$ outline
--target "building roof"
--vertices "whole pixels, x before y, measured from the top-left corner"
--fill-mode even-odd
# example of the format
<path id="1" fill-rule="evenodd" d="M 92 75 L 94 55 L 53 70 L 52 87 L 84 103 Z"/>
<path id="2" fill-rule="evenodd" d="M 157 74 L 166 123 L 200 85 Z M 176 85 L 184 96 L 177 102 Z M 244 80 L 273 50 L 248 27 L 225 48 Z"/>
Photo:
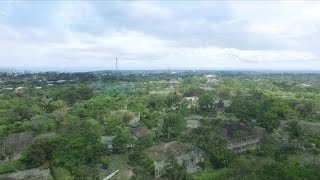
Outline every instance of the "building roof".
<path id="1" fill-rule="evenodd" d="M 246 135 L 243 135 L 249 137 L 249 136 L 253 137 L 257 137 L 260 136 L 255 130 L 243 123 L 239 122 L 235 122 L 233 123 L 229 123 L 224 125 L 225 132 L 224 133 L 225 137 L 230 140 L 236 139 L 239 138 L 245 138 L 243 137 L 237 137 L 237 133 L 238 131 L 242 131 L 245 132 Z"/>
<path id="2" fill-rule="evenodd" d="M 230 107 L 231 103 L 231 101 L 229 100 L 223 100 L 223 103 L 224 107 Z"/>
<path id="3" fill-rule="evenodd" d="M 173 142 L 164 143 L 151 147 L 145 150 L 146 155 L 150 157 L 151 159 L 156 160 L 166 159 L 171 156 L 178 156 L 182 154 L 192 150 L 196 148 L 193 145 L 185 143 L 183 143 L 179 141 L 171 141 Z"/>
<path id="4" fill-rule="evenodd" d="M 187 124 L 186 127 L 191 128 L 196 128 L 201 126 L 201 124 L 199 120 L 187 120 Z"/>
<path id="5" fill-rule="evenodd" d="M 112 145 L 113 139 L 117 136 L 101 136 L 101 143 L 107 145 Z"/>
<path id="6" fill-rule="evenodd" d="M 224 134 L 228 137 L 226 138 L 235 138 L 235 133 L 239 130 L 244 130 L 246 129 L 246 125 L 244 123 L 238 122 L 233 123 L 225 124 L 224 127 L 226 131 L 226 134 Z"/>
<path id="7" fill-rule="evenodd" d="M 35 133 L 32 131 L 27 131 L 29 132 L 25 132 L 9 134 L 5 141 L 5 143 L 11 146 L 16 152 L 20 152 L 20 151 L 25 149 L 32 145 L 34 143 L 35 139 Z"/>
<path id="8" fill-rule="evenodd" d="M 150 131 L 146 128 L 142 127 L 132 127 L 134 128 L 130 128 L 129 130 L 132 135 L 138 138 L 140 138 L 150 135 Z"/>

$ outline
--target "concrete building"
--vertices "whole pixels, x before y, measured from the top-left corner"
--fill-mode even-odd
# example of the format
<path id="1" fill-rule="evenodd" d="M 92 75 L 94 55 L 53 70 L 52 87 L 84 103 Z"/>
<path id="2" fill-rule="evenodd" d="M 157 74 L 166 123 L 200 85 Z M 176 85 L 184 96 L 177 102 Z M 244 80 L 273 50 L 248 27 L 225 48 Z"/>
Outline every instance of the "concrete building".
<path id="1" fill-rule="evenodd" d="M 102 135 L 101 140 L 100 142 L 105 145 L 106 145 L 109 150 L 112 150 L 113 149 L 112 142 L 113 144 L 113 139 L 117 136 L 103 136 Z"/>
<path id="2" fill-rule="evenodd" d="M 261 136 L 257 133 L 244 124 L 239 122 L 235 123 L 225 124 L 225 129 L 224 136 L 227 142 L 227 148 L 237 153 L 241 153 L 250 150 L 254 150 L 258 148 L 260 142 Z"/>
<path id="3" fill-rule="evenodd" d="M 179 142 L 181 141 L 172 141 L 174 142 L 164 143 L 160 144 L 152 147 L 145 150 L 145 154 L 150 158 L 153 160 L 155 168 L 155 178 L 159 177 L 164 174 L 165 174 L 167 169 L 170 165 L 172 158 L 180 165 L 181 165 L 185 166 L 186 170 L 188 173 L 192 173 L 197 171 L 200 169 L 197 165 L 197 163 L 201 162 L 203 159 L 203 154 L 204 154 L 202 150 L 190 144 Z"/>

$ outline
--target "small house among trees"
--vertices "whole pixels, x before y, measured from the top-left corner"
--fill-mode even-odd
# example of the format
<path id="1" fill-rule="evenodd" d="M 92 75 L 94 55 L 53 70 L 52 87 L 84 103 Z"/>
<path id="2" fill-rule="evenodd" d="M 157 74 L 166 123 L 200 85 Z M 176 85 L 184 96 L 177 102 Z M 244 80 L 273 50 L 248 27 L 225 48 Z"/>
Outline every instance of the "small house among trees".
<path id="1" fill-rule="evenodd" d="M 225 130 L 224 135 L 227 142 L 227 148 L 237 153 L 245 152 L 245 151 L 258 149 L 257 148 L 259 147 L 260 139 L 260 135 L 254 132 L 246 125 L 242 123 L 239 122 L 228 124 L 225 125 Z"/>
<path id="2" fill-rule="evenodd" d="M 145 154 L 150 158 L 153 160 L 155 169 L 155 177 L 159 177 L 164 174 L 165 174 L 167 169 L 171 166 L 170 162 L 174 159 L 179 165 L 184 167 L 188 173 L 192 173 L 198 171 L 199 169 L 200 168 L 196 165 L 203 160 L 203 154 L 204 154 L 202 150 L 190 144 L 179 142 L 181 141 L 172 141 L 174 142 L 164 143 L 160 144 L 149 148 L 145 150 Z"/>
<path id="3" fill-rule="evenodd" d="M 112 146 L 113 140 L 116 136 L 102 136 L 101 139 L 101 143 L 107 146 L 108 149 L 111 150 L 113 149 L 113 144 Z"/>
<path id="4" fill-rule="evenodd" d="M 9 134 L 7 138 L 4 141 L 1 147 L 0 153 L 1 152 L 0 157 L 1 155 L 1 160 L 7 160 L 13 158 L 14 158 L 14 156 L 18 155 L 24 150 L 31 146 L 34 143 L 36 135 L 35 134 L 33 131 L 29 131 L 27 132 L 15 133 Z"/>

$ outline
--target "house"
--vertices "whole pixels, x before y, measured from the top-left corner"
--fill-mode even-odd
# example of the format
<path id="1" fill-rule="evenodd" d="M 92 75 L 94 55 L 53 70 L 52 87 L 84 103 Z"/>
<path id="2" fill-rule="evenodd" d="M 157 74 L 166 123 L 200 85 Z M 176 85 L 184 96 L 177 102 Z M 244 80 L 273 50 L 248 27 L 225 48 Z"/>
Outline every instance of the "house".
<path id="1" fill-rule="evenodd" d="M 217 76 L 213 74 L 209 74 L 204 76 L 207 78 L 215 78 Z"/>
<path id="2" fill-rule="evenodd" d="M 1 148 L 0 154 L 1 160 L 5 160 L 6 162 L 10 156 L 14 159 L 18 158 L 20 153 L 24 150 L 31 146 L 34 143 L 36 135 L 35 134 L 33 131 L 26 131 L 28 132 L 15 133 L 9 134 L 5 140 Z M 7 151 L 9 150 L 10 152 Z"/>
<path id="3" fill-rule="evenodd" d="M 219 80 L 218 80 L 214 78 L 208 78 L 207 80 L 207 84 L 213 84 L 214 85 L 219 83 Z"/>
<path id="4" fill-rule="evenodd" d="M 147 128 L 143 127 L 131 127 L 133 128 L 129 128 L 129 131 L 133 138 L 134 139 L 138 139 L 152 135 L 152 133 Z"/>
<path id="5" fill-rule="evenodd" d="M 24 87 L 18 87 L 14 90 L 19 91 L 24 89 Z"/>
<path id="6" fill-rule="evenodd" d="M 66 82 L 66 80 L 57 80 L 56 83 L 61 83 L 59 84 Z"/>
<path id="7" fill-rule="evenodd" d="M 177 79 L 174 78 L 170 79 L 169 83 L 172 84 L 179 84 L 181 80 L 182 79 Z"/>
<path id="8" fill-rule="evenodd" d="M 301 142 L 296 140 L 292 140 L 285 138 L 278 138 L 280 139 L 275 139 L 275 145 L 279 147 L 286 148 L 290 147 L 291 148 L 304 148 L 304 143 Z"/>
<path id="9" fill-rule="evenodd" d="M 224 108 L 225 107 L 230 107 L 231 103 L 231 101 L 229 100 L 222 100 Z"/>
<path id="10" fill-rule="evenodd" d="M 13 88 L 11 87 L 7 87 L 3 89 L 7 90 L 13 90 Z"/>
<path id="11" fill-rule="evenodd" d="M 139 112 L 138 116 L 135 116 L 129 121 L 129 125 L 132 127 L 138 127 L 139 125 L 140 118 L 140 114 Z"/>
<path id="12" fill-rule="evenodd" d="M 204 154 L 202 150 L 190 144 L 179 142 L 181 141 L 172 141 L 174 142 L 164 143 L 149 148 L 144 151 L 144 152 L 147 156 L 153 160 L 155 169 L 155 178 L 159 177 L 164 174 L 165 174 L 167 169 L 170 165 L 171 160 L 174 159 L 180 165 L 181 165 L 185 166 L 186 170 L 188 173 L 192 173 L 197 171 L 201 168 L 196 164 L 200 162 L 203 160 L 203 154 Z"/>
<path id="13" fill-rule="evenodd" d="M 190 115 L 192 116 L 185 117 L 186 123 L 186 127 L 192 129 L 197 128 L 201 126 L 201 122 L 200 122 L 203 117 L 198 115 Z"/>
<path id="14" fill-rule="evenodd" d="M 227 148 L 237 153 L 245 152 L 245 151 L 258 149 L 260 141 L 261 138 L 259 134 L 254 132 L 248 127 L 245 124 L 238 122 L 235 123 L 230 123 L 225 125 L 225 130 L 223 134 L 227 142 Z"/>
<path id="15" fill-rule="evenodd" d="M 106 145 L 109 150 L 112 150 L 113 149 L 112 142 L 113 144 L 113 139 L 117 136 L 103 136 L 102 135 L 101 140 L 100 142 L 105 145 Z"/>
<path id="16" fill-rule="evenodd" d="M 187 125 L 186 126 L 187 128 L 191 128 L 192 129 L 197 128 L 201 126 L 201 124 L 199 120 L 187 120 Z"/>
<path id="17" fill-rule="evenodd" d="M 129 141 L 127 143 L 127 148 L 131 148 L 134 147 L 135 141 L 137 141 L 139 139 L 150 136 L 152 135 L 151 131 L 146 128 L 142 127 L 131 127 L 130 129 L 129 127 L 130 138 L 129 136 Z"/>
<path id="18" fill-rule="evenodd" d="M 186 100 L 187 104 L 188 102 L 187 108 L 190 108 L 188 109 L 199 107 L 199 98 L 197 96 L 194 96 L 190 97 L 185 97 L 182 99 Z"/>

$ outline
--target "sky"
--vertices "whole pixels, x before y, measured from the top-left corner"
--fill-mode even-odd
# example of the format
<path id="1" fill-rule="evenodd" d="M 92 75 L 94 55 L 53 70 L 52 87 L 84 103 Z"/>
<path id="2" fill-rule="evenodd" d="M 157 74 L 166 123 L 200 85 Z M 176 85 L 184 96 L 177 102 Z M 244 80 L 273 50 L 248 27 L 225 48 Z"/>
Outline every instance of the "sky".
<path id="1" fill-rule="evenodd" d="M 10 67 L 17 68 L 25 67 L 49 70 L 60 68 L 65 70 L 86 69 L 90 70 L 115 69 L 115 58 L 119 58 L 119 69 L 181 69 L 246 70 L 320 70 L 320 1 L 283 1 L 279 2 L 247 1 L 87 1 L 0 1 L 0 67 Z"/>

